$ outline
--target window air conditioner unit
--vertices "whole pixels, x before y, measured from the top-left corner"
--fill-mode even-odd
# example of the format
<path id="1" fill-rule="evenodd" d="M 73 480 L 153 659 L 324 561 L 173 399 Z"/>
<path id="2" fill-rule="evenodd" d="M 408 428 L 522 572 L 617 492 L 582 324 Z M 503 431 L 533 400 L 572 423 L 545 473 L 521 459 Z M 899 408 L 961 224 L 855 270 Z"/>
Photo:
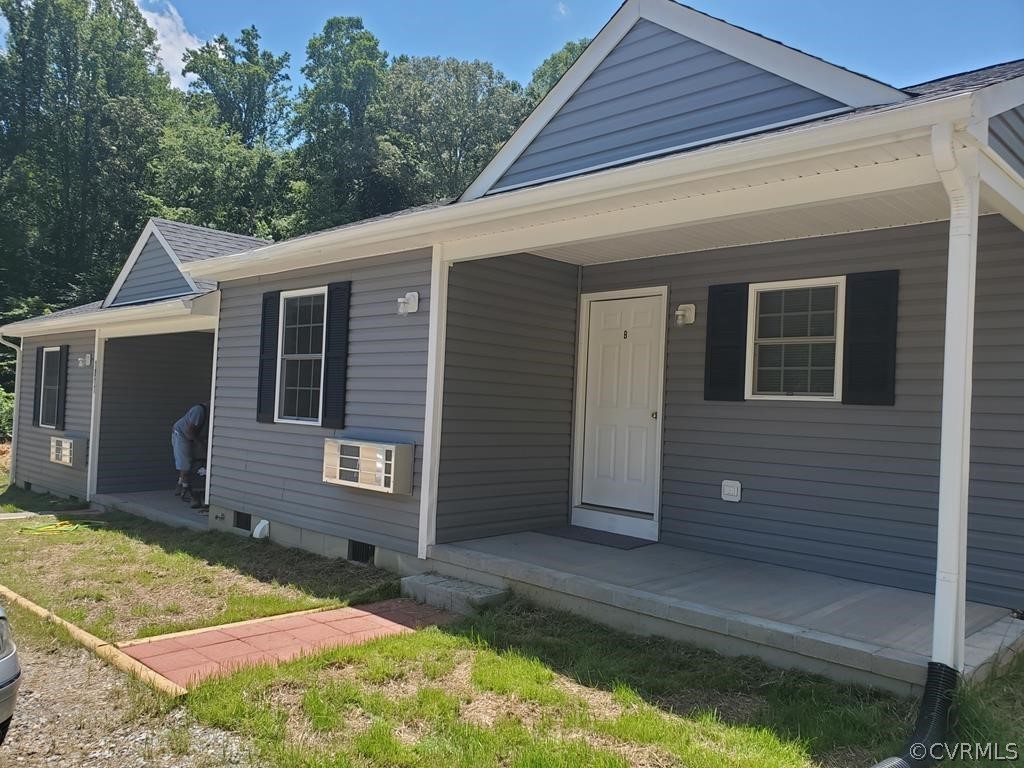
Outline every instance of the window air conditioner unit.
<path id="1" fill-rule="evenodd" d="M 73 438 L 59 437 L 50 437 L 50 449 L 49 458 L 50 462 L 70 467 L 74 466 L 75 454 L 75 442 Z"/>
<path id="2" fill-rule="evenodd" d="M 323 482 L 392 494 L 410 495 L 412 491 L 413 457 L 413 444 L 369 442 L 358 440 L 328 438 L 324 442 Z"/>

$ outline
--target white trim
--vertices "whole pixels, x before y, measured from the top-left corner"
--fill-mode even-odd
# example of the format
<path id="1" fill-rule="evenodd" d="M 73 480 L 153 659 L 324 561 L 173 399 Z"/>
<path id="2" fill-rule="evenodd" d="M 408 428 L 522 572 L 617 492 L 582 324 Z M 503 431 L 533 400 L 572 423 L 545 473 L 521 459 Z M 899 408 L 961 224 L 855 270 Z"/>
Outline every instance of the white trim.
<path id="1" fill-rule="evenodd" d="M 486 195 L 505 173 L 640 18 L 650 21 L 831 98 L 852 108 L 902 102 L 909 97 L 898 89 L 844 69 L 812 56 L 669 0 L 627 0 L 579 57 L 460 197 L 461 201 L 476 199 Z"/>
<path id="2" fill-rule="evenodd" d="M 217 295 L 218 308 L 217 323 L 214 328 L 214 333 L 212 357 L 211 387 L 206 425 L 208 436 L 208 440 L 206 456 L 206 471 L 204 500 L 208 505 L 210 501 L 211 482 L 213 462 L 212 463 L 214 428 L 214 417 L 216 398 L 217 379 L 219 348 L 219 311 L 220 295 L 218 290 Z M 325 326 L 326 324 L 326 305 L 325 307 Z"/>
<path id="3" fill-rule="evenodd" d="M 456 241 L 461 237 L 531 226 L 535 215 L 549 218 L 553 211 L 597 203 L 713 175 L 727 168 L 730 174 L 762 169 L 766 164 L 797 161 L 833 152 L 856 150 L 927 136 L 936 121 L 968 119 L 971 101 L 968 93 L 948 97 L 912 103 L 897 108 L 852 115 L 837 121 L 818 123 L 704 148 L 648 162 L 605 170 L 548 184 L 356 224 L 299 237 L 240 253 L 187 263 L 184 267 L 194 276 L 230 280 L 345 262 Z M 931 182 L 938 181 L 933 168 Z"/>
<path id="4" fill-rule="evenodd" d="M 15 344 L 0 336 L 0 344 L 14 350 L 16 358 L 15 362 L 14 399 L 12 419 L 11 448 L 9 467 L 9 480 L 12 485 L 16 483 L 17 459 L 19 432 L 22 388 L 21 379 L 23 372 L 23 351 L 21 343 Z"/>
<path id="5" fill-rule="evenodd" d="M 667 285 L 581 294 L 579 299 L 577 341 L 577 359 L 574 403 L 572 455 L 573 459 L 572 524 L 604 530 L 654 541 L 658 541 L 661 512 L 661 491 L 664 415 L 664 399 L 667 341 L 667 312 L 669 289 Z M 596 301 L 654 297 L 660 299 L 660 362 L 658 379 L 657 406 L 658 416 L 656 429 L 657 433 L 654 461 L 654 481 L 657 497 L 652 517 L 638 516 L 632 513 L 618 514 L 584 505 L 582 501 L 584 462 L 585 421 L 591 305 Z"/>
<path id="6" fill-rule="evenodd" d="M 44 347 L 41 349 L 42 355 L 42 362 L 40 368 L 40 378 L 36 385 L 39 389 L 39 412 L 35 414 L 39 427 L 43 428 L 57 430 L 56 422 L 51 425 L 43 422 L 43 413 L 45 390 L 46 371 L 47 367 L 46 362 L 47 354 L 53 352 L 58 352 L 58 376 L 59 374 L 59 364 L 60 346 L 53 347 Z M 60 384 L 58 381 L 57 391 L 58 399 L 60 394 Z M 59 401 L 57 404 L 59 412 Z"/>
<path id="7" fill-rule="evenodd" d="M 323 418 L 324 378 L 326 366 L 326 343 L 328 320 L 328 294 L 327 285 L 317 287 L 280 292 L 275 386 L 274 423 L 291 424 L 321 427 Z M 321 353 L 320 400 L 318 404 L 318 416 L 316 420 L 308 419 L 280 417 L 281 373 L 283 365 L 283 334 L 285 318 L 285 303 L 286 299 L 320 295 L 324 297 L 324 310 Z"/>
<path id="8" fill-rule="evenodd" d="M 443 247 L 439 245 L 432 248 L 431 281 L 429 304 L 429 324 L 423 455 L 421 475 L 419 522 L 417 555 L 424 560 L 436 539 L 436 516 L 441 434 L 442 428 L 446 338 L 448 297 L 448 273 L 451 265 L 445 259 Z"/>
<path id="9" fill-rule="evenodd" d="M 626 157 L 549 176 L 500 187 L 493 187 L 487 191 L 487 195 L 496 194 L 546 183 L 632 163 L 665 155 L 669 155 L 691 149 L 798 124 L 851 111 L 850 107 L 843 107 L 767 125 L 701 140 L 685 143 Z"/>
<path id="10" fill-rule="evenodd" d="M 149 240 L 150 236 L 154 236 L 190 287 L 191 292 L 198 293 L 199 289 L 191 275 L 184 271 L 180 260 L 161 233 L 155 220 L 151 218 L 147 223 L 101 306 L 104 308 L 121 305 L 115 304 L 115 300 Z M 186 294 L 178 293 L 170 296 L 150 297 L 140 301 L 151 301 L 178 296 Z M 124 305 L 130 305 L 135 302 L 126 302 Z"/>
<path id="11" fill-rule="evenodd" d="M 720 51 L 843 103 L 853 107 L 862 107 L 901 102 L 910 97 L 899 89 L 845 69 L 775 41 L 700 12 L 671 0 L 639 0 L 640 16 Z"/>
<path id="12" fill-rule="evenodd" d="M 979 118 L 991 118 L 1010 110 L 1024 105 L 1024 76 L 991 85 L 977 91 L 973 94 L 974 104 L 973 114 Z"/>
<path id="13" fill-rule="evenodd" d="M 110 305 L 110 308 L 116 308 L 137 306 L 154 302 L 168 299 L 185 297 L 194 295 L 194 291 L 187 291 L 185 292 L 180 292 L 158 296 L 145 298 L 127 302 L 121 302 Z"/>
<path id="14" fill-rule="evenodd" d="M 939 482 L 932 660 L 963 672 L 965 657 L 967 543 L 968 531 L 975 310 L 980 179 L 977 150 L 956 152 L 953 125 L 936 125 L 932 137 L 932 155 L 950 201 L 950 221 L 947 268 L 941 418 Z"/>
<path id="15" fill-rule="evenodd" d="M 476 199 L 485 195 L 537 136 L 640 18 L 638 0 L 628 0 L 616 12 L 573 63 L 510 137 L 459 198 L 460 201 Z"/>
<path id="16" fill-rule="evenodd" d="M 88 450 L 86 501 L 92 501 L 97 491 L 100 435 L 106 339 L 97 334 L 94 345 L 92 396 L 90 414 L 90 426 Z"/>
<path id="17" fill-rule="evenodd" d="M 214 291 L 194 297 L 187 297 L 139 306 L 113 307 L 105 310 L 98 309 L 74 315 L 51 317 L 46 315 L 5 325 L 0 330 L 4 334 L 21 337 L 29 337 L 69 331 L 85 330 L 89 331 L 155 321 L 177 321 L 187 324 L 192 320 L 209 315 L 207 308 Z"/>
<path id="18" fill-rule="evenodd" d="M 843 360 L 845 325 L 845 309 L 846 275 L 841 276 L 802 279 L 757 283 L 750 284 L 748 288 L 747 333 L 745 364 L 745 400 L 757 400 L 820 402 L 842 402 Z M 806 394 L 800 395 L 758 394 L 754 392 L 754 368 L 755 342 L 757 319 L 757 298 L 760 293 L 770 291 L 827 286 L 836 286 L 835 325 L 835 335 L 834 386 L 832 395 L 818 395 Z"/>

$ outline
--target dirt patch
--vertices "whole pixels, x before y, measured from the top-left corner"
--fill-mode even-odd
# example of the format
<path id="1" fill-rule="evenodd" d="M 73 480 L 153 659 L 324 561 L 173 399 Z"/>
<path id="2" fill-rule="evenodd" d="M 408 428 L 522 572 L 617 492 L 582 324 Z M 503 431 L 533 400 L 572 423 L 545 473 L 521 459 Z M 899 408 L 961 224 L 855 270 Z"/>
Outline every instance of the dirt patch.
<path id="1" fill-rule="evenodd" d="M 77 647 L 38 648 L 23 640 L 18 648 L 25 673 L 9 737 L 0 751 L 2 764 L 30 768 L 96 768 L 254 768 L 247 742 L 233 734 L 195 723 L 181 706 L 167 712 L 151 692 Z"/>
<path id="2" fill-rule="evenodd" d="M 669 713 L 685 717 L 701 712 L 714 712 L 722 723 L 733 725 L 750 723 L 767 704 L 762 697 L 740 693 L 724 693 L 712 690 L 689 689 L 680 692 L 654 698 L 651 703 Z"/>
<path id="3" fill-rule="evenodd" d="M 570 696 L 583 702 L 592 716 L 598 719 L 613 719 L 618 717 L 624 712 L 624 708 L 615 701 L 611 692 L 601 689 L 587 687 L 567 677 L 557 674 L 554 683 L 555 687 Z"/>

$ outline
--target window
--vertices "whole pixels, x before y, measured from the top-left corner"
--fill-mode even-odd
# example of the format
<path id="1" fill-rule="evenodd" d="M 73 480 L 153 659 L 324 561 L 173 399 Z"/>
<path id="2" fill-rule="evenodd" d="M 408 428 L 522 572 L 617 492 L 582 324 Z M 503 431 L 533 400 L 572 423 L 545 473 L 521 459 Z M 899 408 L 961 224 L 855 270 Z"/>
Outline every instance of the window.
<path id="1" fill-rule="evenodd" d="M 60 391 L 60 360 L 61 354 L 60 347 L 49 347 L 43 349 L 42 373 L 40 379 L 40 392 L 38 421 L 40 426 L 53 429 L 57 427 Z"/>
<path id="2" fill-rule="evenodd" d="M 279 362 L 277 374 L 277 399 L 276 408 L 277 420 L 319 424 L 321 417 L 321 397 L 324 364 L 326 287 L 311 290 L 283 292 L 281 296 L 279 341 Z"/>
<path id="3" fill-rule="evenodd" d="M 816 279 L 751 285 L 748 306 L 748 334 L 746 398 L 753 399 L 841 400 L 843 333 L 846 277 Z"/>

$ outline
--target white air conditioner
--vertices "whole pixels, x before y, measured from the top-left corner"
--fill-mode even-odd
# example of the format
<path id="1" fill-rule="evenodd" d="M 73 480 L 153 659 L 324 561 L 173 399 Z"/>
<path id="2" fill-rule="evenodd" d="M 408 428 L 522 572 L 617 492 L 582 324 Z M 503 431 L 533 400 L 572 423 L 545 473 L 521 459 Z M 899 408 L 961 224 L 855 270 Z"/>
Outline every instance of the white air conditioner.
<path id="1" fill-rule="evenodd" d="M 414 446 L 410 444 L 372 442 L 359 440 L 327 438 L 324 443 L 323 482 L 333 484 L 354 487 L 386 493 L 409 495 L 412 491 L 412 483 Z"/>
<path id="2" fill-rule="evenodd" d="M 75 441 L 71 438 L 54 436 L 50 438 L 50 449 L 49 458 L 50 462 L 70 467 L 74 466 L 75 454 Z"/>

